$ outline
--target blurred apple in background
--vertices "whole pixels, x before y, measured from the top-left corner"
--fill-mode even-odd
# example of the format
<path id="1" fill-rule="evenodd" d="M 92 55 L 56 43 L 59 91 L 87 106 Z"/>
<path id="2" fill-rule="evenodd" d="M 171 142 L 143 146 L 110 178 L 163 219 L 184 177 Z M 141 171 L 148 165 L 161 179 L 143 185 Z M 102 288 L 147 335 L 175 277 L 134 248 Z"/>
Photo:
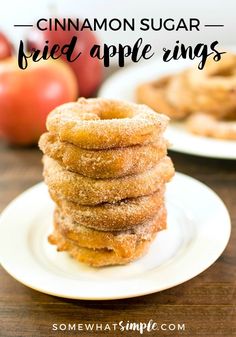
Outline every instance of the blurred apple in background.
<path id="1" fill-rule="evenodd" d="M 37 143 L 39 137 L 45 130 L 45 123 L 48 113 L 57 106 L 63 103 L 76 100 L 78 92 L 78 85 L 74 74 L 70 68 L 65 62 L 58 60 L 44 60 L 36 63 L 31 61 L 26 70 L 21 70 L 18 66 L 16 57 L 11 57 L 4 60 L 0 61 L 0 136 L 11 144 L 24 145 L 28 145 Z"/>
<path id="2" fill-rule="evenodd" d="M 78 37 L 77 44 L 74 51 L 75 55 L 81 52 L 81 56 L 74 62 L 68 62 L 65 56 L 62 56 L 63 60 L 72 68 L 76 76 L 78 83 L 80 92 L 80 96 L 88 97 L 93 95 L 102 81 L 103 73 L 103 67 L 101 62 L 96 58 L 92 58 L 89 53 L 91 48 L 94 44 L 98 44 L 98 41 L 94 33 L 87 29 L 81 31 L 77 31 L 73 28 L 69 31 L 64 31 L 60 29 L 56 31 L 54 26 L 51 31 L 49 30 L 41 31 L 35 28 L 36 29 L 31 30 L 27 38 L 27 48 L 30 52 L 33 48 L 42 50 L 45 44 L 45 41 L 49 41 L 48 45 L 51 47 L 55 44 L 62 46 L 69 43 L 74 35 Z"/>
<path id="3" fill-rule="evenodd" d="M 0 34 L 0 60 L 4 59 L 12 55 L 13 53 L 13 47 L 11 43 L 5 35 L 1 31 Z"/>

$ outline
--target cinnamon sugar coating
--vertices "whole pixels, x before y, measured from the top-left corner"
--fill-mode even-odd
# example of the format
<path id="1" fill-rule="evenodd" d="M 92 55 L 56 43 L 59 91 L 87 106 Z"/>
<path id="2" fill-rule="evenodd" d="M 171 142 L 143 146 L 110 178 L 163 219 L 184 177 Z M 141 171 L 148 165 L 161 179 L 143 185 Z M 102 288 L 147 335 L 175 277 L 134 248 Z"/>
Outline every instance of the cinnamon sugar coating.
<path id="1" fill-rule="evenodd" d="M 59 139 L 76 145 L 82 148 L 91 149 L 102 149 L 123 147 L 140 144 L 149 143 L 156 140 L 157 136 L 163 134 L 168 124 L 168 117 L 164 115 L 158 114 L 146 106 L 127 102 L 102 98 L 90 99 L 79 98 L 77 102 L 63 104 L 52 111 L 47 118 L 47 128 L 50 133 L 58 135 Z"/>
<path id="2" fill-rule="evenodd" d="M 166 228 L 166 211 L 164 207 L 161 207 L 153 218 L 146 222 L 138 225 L 131 229 L 120 231 L 106 231 L 96 230 L 85 227 L 79 223 L 74 222 L 71 217 L 65 215 L 58 209 L 55 210 L 54 215 L 54 231 L 60 233 L 64 238 L 72 241 L 79 246 L 92 249 L 104 249 L 113 250 L 116 254 L 118 256 L 122 258 L 127 258 L 133 256 L 135 253 L 136 248 L 140 241 L 150 241 L 155 233 Z"/>
<path id="3" fill-rule="evenodd" d="M 160 138 L 157 142 L 141 145 L 136 145 L 127 147 L 123 147 L 111 149 L 97 150 L 91 150 L 83 149 L 67 142 L 61 142 L 57 136 L 49 133 L 46 133 L 41 136 L 39 143 L 40 149 L 48 156 L 58 161 L 59 164 L 67 170 L 78 173 L 85 176 L 93 178 L 112 178 L 121 177 L 127 175 L 137 174 L 149 169 L 155 165 L 162 158 L 167 154 L 167 143 L 164 138 Z"/>
<path id="4" fill-rule="evenodd" d="M 51 192 L 51 197 L 65 216 L 69 216 L 72 220 L 81 224 L 86 227 L 93 228 L 98 230 L 109 231 L 125 230 L 136 226 L 146 221 L 150 220 L 163 205 L 164 203 L 164 187 L 161 187 L 161 189 L 150 195 L 134 198 L 121 200 L 115 203 L 104 203 L 92 206 L 83 205 L 61 198 L 55 193 Z"/>
<path id="5" fill-rule="evenodd" d="M 44 166 L 44 170 L 43 172 L 46 184 L 48 185 L 49 190 L 52 194 L 56 193 L 65 199 L 76 202 L 82 205 L 94 205 L 106 202 L 113 203 L 124 199 L 137 197 L 151 194 L 158 190 L 162 185 L 170 180 L 174 174 L 174 168 L 171 159 L 168 157 L 163 158 L 156 166 L 140 174 L 122 177 L 115 179 L 94 179 L 77 174 L 66 170 L 54 160 L 46 156 L 43 157 Z"/>

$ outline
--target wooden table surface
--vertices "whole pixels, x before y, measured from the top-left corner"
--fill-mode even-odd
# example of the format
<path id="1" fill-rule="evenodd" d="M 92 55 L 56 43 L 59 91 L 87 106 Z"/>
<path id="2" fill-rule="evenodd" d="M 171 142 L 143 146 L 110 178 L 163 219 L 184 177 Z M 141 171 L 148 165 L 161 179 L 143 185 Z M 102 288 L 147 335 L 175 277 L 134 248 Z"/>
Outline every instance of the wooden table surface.
<path id="1" fill-rule="evenodd" d="M 4 337 L 11 336 L 28 336 L 32 337 L 41 336 L 88 336 L 92 334 L 84 331 L 72 332 L 52 331 L 52 323 L 115 323 L 122 320 L 127 321 L 146 322 L 152 319 L 160 323 L 185 323 L 185 331 L 177 332 L 164 331 L 144 333 L 149 336 L 208 336 L 212 337 L 223 336 L 227 337 L 236 336 L 236 294 L 235 290 L 236 268 L 236 164 L 232 161 L 215 160 L 178 154 L 170 153 L 177 170 L 196 178 L 205 183 L 215 191 L 224 201 L 230 212 L 232 223 L 232 233 L 230 241 L 222 256 L 207 270 L 193 279 L 183 284 L 163 292 L 137 298 L 112 301 L 82 301 L 61 299 L 32 290 L 19 283 L 10 276 L 1 268 L 0 273 L 0 317 L 1 321 L 0 336 Z M 0 206 L 1 210 L 15 197 L 25 189 L 42 180 L 41 153 L 36 149 L 19 149 L 7 148 L 3 144 L 0 148 Z M 115 336 L 121 334 L 113 332 L 96 332 L 97 335 L 106 335 Z M 126 335 L 139 335 L 139 332 L 122 334 Z"/>

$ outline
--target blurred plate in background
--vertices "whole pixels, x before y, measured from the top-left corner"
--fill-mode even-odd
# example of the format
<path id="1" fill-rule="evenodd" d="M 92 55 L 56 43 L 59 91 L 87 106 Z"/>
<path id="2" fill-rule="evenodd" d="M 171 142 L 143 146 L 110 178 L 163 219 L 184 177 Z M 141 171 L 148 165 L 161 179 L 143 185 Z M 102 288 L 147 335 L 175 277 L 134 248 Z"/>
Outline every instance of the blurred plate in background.
<path id="1" fill-rule="evenodd" d="M 167 63 L 163 62 L 161 58 L 158 58 L 135 65 L 133 65 L 119 71 L 113 75 L 104 83 L 99 92 L 98 96 L 131 101 L 135 101 L 135 90 L 138 85 L 143 82 L 153 80 L 168 74 L 172 74 L 180 71 L 187 67 L 194 65 L 192 61 L 183 60 L 173 61 Z M 178 122 L 171 122 L 165 135 L 171 144 L 171 150 L 179 152 L 213 158 L 230 159 L 236 159 L 236 141 L 219 140 L 211 138 L 196 136 L 187 131 L 184 126 L 184 123 Z"/>

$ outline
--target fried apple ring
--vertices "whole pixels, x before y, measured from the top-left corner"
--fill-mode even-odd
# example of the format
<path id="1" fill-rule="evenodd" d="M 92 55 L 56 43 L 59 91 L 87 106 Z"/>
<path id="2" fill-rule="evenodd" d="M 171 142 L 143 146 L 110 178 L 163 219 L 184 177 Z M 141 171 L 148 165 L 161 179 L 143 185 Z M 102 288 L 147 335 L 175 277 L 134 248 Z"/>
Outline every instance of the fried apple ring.
<path id="1" fill-rule="evenodd" d="M 86 206 L 60 198 L 56 192 L 50 192 L 51 197 L 65 216 L 70 217 L 76 222 L 82 224 L 84 226 L 99 230 L 107 231 L 120 230 L 125 230 L 147 221 L 153 217 L 157 211 L 164 203 L 164 187 L 161 187 L 159 191 L 150 195 L 119 201 L 115 203 L 105 203 L 92 206 Z"/>
<path id="2" fill-rule="evenodd" d="M 135 260 L 142 256 L 147 252 L 149 247 L 151 243 L 155 238 L 157 233 L 152 234 L 150 240 L 142 240 L 138 242 L 134 251 L 133 254 L 128 257 L 122 257 L 118 256 L 114 250 L 104 249 L 92 249 L 78 246 L 75 242 L 66 238 L 58 231 L 54 231 L 54 233 L 49 236 L 49 243 L 57 245 L 57 251 L 65 251 L 69 253 L 73 258 L 80 262 L 85 263 L 91 266 L 95 267 L 99 267 L 113 265 L 119 265 L 126 264 Z"/>
<path id="3" fill-rule="evenodd" d="M 80 224 L 73 221 L 71 217 L 64 216 L 62 212 L 56 209 L 54 213 L 54 229 L 59 232 L 63 237 L 72 241 L 79 246 L 92 249 L 105 249 L 114 250 L 117 256 L 127 258 L 133 256 L 135 252 L 137 244 L 142 240 L 151 240 L 153 234 L 165 228 L 166 228 L 166 211 L 164 206 L 158 210 L 153 218 L 147 222 L 125 231 L 113 231 L 105 232 L 87 228 Z"/>
<path id="4" fill-rule="evenodd" d="M 39 146 L 43 153 L 58 161 L 58 163 L 66 169 L 92 178 L 114 178 L 143 172 L 153 167 L 162 158 L 167 154 L 167 141 L 163 138 L 159 139 L 158 142 L 144 145 L 138 145 L 122 148 L 102 150 L 91 150 L 83 149 L 69 143 L 60 141 L 57 136 L 49 133 L 44 133 L 39 140 Z"/>
<path id="5" fill-rule="evenodd" d="M 179 106 L 173 105 L 168 98 L 167 94 L 169 90 L 168 89 L 170 84 L 175 76 L 164 76 L 158 80 L 145 83 L 138 86 L 136 90 L 136 98 L 138 103 L 142 103 L 147 105 L 154 110 L 165 114 L 171 118 L 176 119 L 180 119 L 185 117 L 188 113 L 184 109 L 180 109 Z"/>
<path id="6" fill-rule="evenodd" d="M 168 121 L 168 117 L 156 113 L 145 105 L 141 105 L 120 101 L 101 98 L 91 99 L 80 98 L 77 102 L 71 103 L 67 103 L 56 108 L 47 116 L 47 128 L 50 133 L 58 135 L 59 139 L 76 145 L 82 148 L 93 149 L 102 149 L 122 147 L 153 142 L 157 137 L 163 133 L 167 126 Z"/>
<path id="7" fill-rule="evenodd" d="M 136 175 L 127 176 L 115 179 L 92 179 L 66 170 L 50 157 L 44 156 L 44 170 L 43 172 L 46 184 L 48 185 L 49 191 L 53 194 L 57 193 L 62 198 L 76 202 L 82 205 L 93 205 L 105 202 L 113 203 L 120 200 L 152 194 L 161 188 L 162 184 L 168 182 L 174 174 L 174 168 L 171 160 L 169 157 L 165 157 L 153 168 L 140 174 Z"/>
<path id="8" fill-rule="evenodd" d="M 236 122 L 228 121 L 224 121 L 218 120 L 212 116 L 204 114 L 198 114 L 190 116 L 186 122 L 186 126 L 189 131 L 197 135 L 227 140 L 236 140 Z"/>

